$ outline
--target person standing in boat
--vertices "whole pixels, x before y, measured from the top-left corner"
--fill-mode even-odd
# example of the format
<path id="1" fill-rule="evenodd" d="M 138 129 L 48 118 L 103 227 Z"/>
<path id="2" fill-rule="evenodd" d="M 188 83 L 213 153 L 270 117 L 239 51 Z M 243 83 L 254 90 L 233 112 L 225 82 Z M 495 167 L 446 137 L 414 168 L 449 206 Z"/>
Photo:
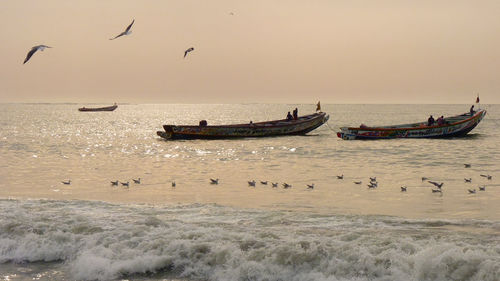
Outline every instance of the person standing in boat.
<path id="1" fill-rule="evenodd" d="M 470 109 L 470 113 L 472 117 L 473 116 L 475 112 L 474 107 L 474 105 L 472 105 Z"/>
<path id="2" fill-rule="evenodd" d="M 296 120 L 298 119 L 298 108 L 295 108 L 293 111 L 293 119 Z"/>
<path id="3" fill-rule="evenodd" d="M 426 125 L 431 126 L 435 123 L 435 120 L 431 114 L 430 117 L 428 119 L 428 124 Z"/>
<path id="4" fill-rule="evenodd" d="M 444 116 L 442 116 L 437 119 L 437 124 L 440 125 L 444 125 L 445 123 Z"/>

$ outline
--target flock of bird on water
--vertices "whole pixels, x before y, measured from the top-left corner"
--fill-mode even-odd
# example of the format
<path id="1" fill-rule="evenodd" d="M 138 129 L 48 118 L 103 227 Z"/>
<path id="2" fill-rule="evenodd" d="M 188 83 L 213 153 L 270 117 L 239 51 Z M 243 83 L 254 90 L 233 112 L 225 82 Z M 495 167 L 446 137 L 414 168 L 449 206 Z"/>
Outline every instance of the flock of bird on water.
<path id="1" fill-rule="evenodd" d="M 30 51 L 28 52 L 26 57 L 23 63 L 24 64 L 29 61 L 32 56 L 38 51 L 43 51 L 47 48 L 52 48 L 52 47 L 45 45 L 41 44 L 43 45 L 39 45 L 32 47 Z M 114 37 L 109 39 L 109 40 L 113 40 L 125 35 L 129 35 L 131 32 L 131 28 L 135 21 L 135 18 L 127 27 L 123 32 Z M 184 51 L 184 58 L 186 57 L 189 52 L 194 51 L 194 47 L 191 47 Z"/>
<path id="2" fill-rule="evenodd" d="M 426 181 L 435 187 L 431 189 L 432 193 L 438 193 L 442 194 L 443 192 L 442 188 L 445 182 L 438 182 L 430 180 L 426 177 L 421 177 L 422 182 Z M 368 189 L 374 189 L 378 187 L 378 182 L 376 177 L 370 177 L 369 184 L 367 183 Z M 117 186 L 120 184 L 126 188 L 130 188 L 130 181 L 123 182 L 118 180 L 110 181 L 112 186 Z M 210 178 L 209 181 L 210 184 L 215 185 L 219 184 L 219 180 L 217 177 L 216 179 Z M 255 180 L 247 181 L 249 187 L 256 187 L 257 183 Z M 315 189 L 315 183 L 306 184 L 306 189 L 311 190 Z M 283 189 L 288 189 L 292 187 L 292 185 L 285 182 L 282 185 Z M 480 174 L 480 176 L 486 178 L 487 180 L 491 180 L 492 176 L 488 174 Z M 141 178 L 133 179 L 132 180 L 134 184 L 141 184 Z M 478 187 L 478 191 L 486 191 L 486 184 Z M 407 192 L 408 189 L 407 186 L 400 186 L 401 192 Z M 464 183 L 472 183 L 472 178 L 464 178 Z M 278 182 L 270 182 L 273 188 L 277 188 L 279 184 Z M 468 194 L 476 194 L 476 189 L 468 189 Z M 71 179 L 66 181 L 61 181 L 62 184 L 69 185 L 71 184 Z M 344 174 L 336 176 L 338 180 L 344 180 Z M 261 185 L 268 185 L 269 181 L 259 181 Z M 353 183 L 357 185 L 361 185 L 363 181 L 354 181 Z M 472 164 L 464 164 L 464 168 L 470 168 Z M 176 182 L 172 180 L 171 185 L 172 187 L 176 187 Z"/>

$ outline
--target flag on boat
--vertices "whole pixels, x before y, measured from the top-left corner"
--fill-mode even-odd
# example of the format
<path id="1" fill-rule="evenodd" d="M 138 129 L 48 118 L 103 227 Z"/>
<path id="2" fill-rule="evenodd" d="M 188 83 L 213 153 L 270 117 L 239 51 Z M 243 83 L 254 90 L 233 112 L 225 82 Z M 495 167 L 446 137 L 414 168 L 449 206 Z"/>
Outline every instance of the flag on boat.
<path id="1" fill-rule="evenodd" d="M 476 103 L 479 103 L 480 101 L 479 94 L 476 99 Z"/>
<path id="2" fill-rule="evenodd" d="M 321 108 L 320 101 L 318 101 L 316 111 L 321 111 Z"/>

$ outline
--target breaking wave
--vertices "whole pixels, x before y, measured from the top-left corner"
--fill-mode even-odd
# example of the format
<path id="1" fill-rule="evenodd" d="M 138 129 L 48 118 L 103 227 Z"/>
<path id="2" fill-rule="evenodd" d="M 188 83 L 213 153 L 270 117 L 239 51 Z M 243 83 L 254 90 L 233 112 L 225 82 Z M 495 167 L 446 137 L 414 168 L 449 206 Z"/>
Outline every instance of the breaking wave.
<path id="1" fill-rule="evenodd" d="M 20 200 L 0 200 L 0 263 L 62 262 L 65 272 L 70 278 L 80 280 L 110 280 L 140 274 L 168 273 L 172 277 L 190 280 L 423 280 L 497 280 L 500 275 L 500 222 L 469 220 L 413 220 L 382 216 L 338 215 L 330 216 L 306 213 L 240 209 L 202 204 L 167 206 L 133 205 L 119 205 L 100 202 L 78 201 Z"/>

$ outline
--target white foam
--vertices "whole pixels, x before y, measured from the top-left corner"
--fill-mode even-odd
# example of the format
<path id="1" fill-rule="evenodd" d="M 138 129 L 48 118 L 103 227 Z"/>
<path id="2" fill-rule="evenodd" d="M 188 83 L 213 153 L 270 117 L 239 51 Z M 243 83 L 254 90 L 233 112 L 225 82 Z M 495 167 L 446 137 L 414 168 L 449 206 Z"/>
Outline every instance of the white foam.
<path id="1" fill-rule="evenodd" d="M 96 202 L 76 201 L 28 201 L 0 200 L 0 263 L 12 262 L 64 261 L 69 279 L 88 280 L 110 280 L 143 273 L 168 272 L 179 278 L 210 280 L 496 280 L 500 274 L 500 247 L 495 233 L 477 235 L 472 233 L 447 230 L 442 225 L 468 225 L 495 228 L 499 223 L 484 221 L 451 221 L 407 220 L 395 218 L 368 216 L 320 216 L 297 213 L 244 210 L 201 204 L 170 207 L 156 207 L 116 205 Z"/>

